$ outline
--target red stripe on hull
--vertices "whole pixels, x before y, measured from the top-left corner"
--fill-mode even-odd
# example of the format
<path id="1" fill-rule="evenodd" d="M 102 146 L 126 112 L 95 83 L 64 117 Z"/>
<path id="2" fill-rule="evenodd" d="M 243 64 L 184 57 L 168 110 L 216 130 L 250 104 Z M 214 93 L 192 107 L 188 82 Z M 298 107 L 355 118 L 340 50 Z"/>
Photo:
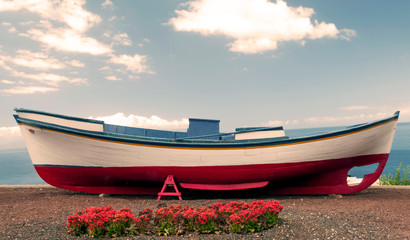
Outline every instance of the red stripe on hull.
<path id="1" fill-rule="evenodd" d="M 265 164 L 253 165 L 226 166 L 190 167 L 111 167 L 104 168 L 88 167 L 66 167 L 44 166 L 35 166 L 36 170 L 42 179 L 52 185 L 65 189 L 83 192 L 92 193 L 145 195 L 156 194 L 160 191 L 164 181 L 168 175 L 173 175 L 176 182 L 208 185 L 217 184 L 236 184 L 269 181 L 268 186 L 261 188 L 264 193 L 275 194 L 347 194 L 361 191 L 368 187 L 378 179 L 382 172 L 387 161 L 389 154 L 379 154 L 347 158 L 298 163 Z M 368 165 L 379 163 L 377 170 L 373 173 L 366 175 L 362 183 L 356 186 L 348 186 L 346 181 L 348 172 L 352 167 Z M 183 194 L 189 190 L 180 189 Z"/>

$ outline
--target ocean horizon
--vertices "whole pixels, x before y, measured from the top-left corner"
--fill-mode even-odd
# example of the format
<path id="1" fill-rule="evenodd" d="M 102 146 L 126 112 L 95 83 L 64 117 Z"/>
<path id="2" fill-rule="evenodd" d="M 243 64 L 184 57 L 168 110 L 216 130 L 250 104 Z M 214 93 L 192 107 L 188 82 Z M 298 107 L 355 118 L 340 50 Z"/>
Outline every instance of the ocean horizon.
<path id="1" fill-rule="evenodd" d="M 0 169 L 0 185 L 21 185 L 42 184 L 46 184 L 37 174 L 33 166 L 26 148 L 17 148 L 15 149 L 6 149 L 0 150 L 0 163 L 2 167 Z M 402 162 L 402 169 L 409 165 L 410 165 L 410 122 L 406 122 L 404 123 L 398 123 L 396 132 L 388 161 L 383 172 L 387 176 L 389 173 L 395 176 L 396 170 Z M 296 137 L 320 134 L 321 133 L 335 131 L 345 127 L 326 127 L 324 128 L 315 128 L 293 129 L 286 130 L 286 134 L 290 137 Z M 365 174 L 372 173 L 377 168 L 377 164 L 367 166 L 354 168 L 349 171 L 349 175 L 353 177 L 362 178 Z"/>

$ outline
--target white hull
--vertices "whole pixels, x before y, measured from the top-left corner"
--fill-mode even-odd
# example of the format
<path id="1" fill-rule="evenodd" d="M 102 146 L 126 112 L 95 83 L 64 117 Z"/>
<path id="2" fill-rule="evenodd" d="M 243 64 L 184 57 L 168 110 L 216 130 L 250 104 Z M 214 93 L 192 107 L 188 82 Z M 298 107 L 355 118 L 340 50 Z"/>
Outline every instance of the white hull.
<path id="1" fill-rule="evenodd" d="M 110 141 L 85 137 L 24 125 L 20 125 L 21 131 L 23 135 L 32 160 L 35 165 L 85 166 L 92 167 L 121 167 L 144 166 L 214 166 L 260 164 L 293 163 L 345 158 L 363 155 L 385 154 L 390 152 L 391 147 L 397 122 L 394 121 L 363 131 L 325 139 L 296 143 L 253 148 L 249 147 L 228 149 L 224 148 L 218 149 L 183 148 L 175 147 L 156 147 Z M 35 133 L 29 132 L 31 128 Z"/>
<path id="2" fill-rule="evenodd" d="M 181 186 L 188 186 L 200 189 L 238 189 L 235 185 L 221 186 L 225 184 L 244 184 L 256 182 L 254 186 L 264 186 L 269 182 L 303 178 L 305 182 L 314 186 L 328 182 L 338 186 L 339 192 L 343 189 L 350 168 L 379 162 L 379 168 L 368 182 L 373 181 L 376 175 L 381 173 L 389 155 L 397 123 L 398 114 L 388 119 L 322 135 L 291 139 L 279 140 L 231 141 L 188 141 L 166 140 L 104 133 L 104 122 L 65 117 L 33 111 L 19 113 L 17 119 L 33 163 L 40 175 L 51 184 L 73 190 L 96 192 L 104 190 L 81 190 L 89 184 L 93 186 L 101 184 L 105 191 L 124 193 L 118 190 L 109 190 L 114 186 L 105 186 L 113 184 L 135 184 L 146 181 L 156 183 L 164 180 L 167 175 L 175 175 L 177 180 L 183 181 Z M 316 194 L 333 192 L 327 188 L 316 189 L 308 186 Z M 77 181 L 61 174 L 76 175 Z M 305 195 L 307 190 L 293 190 L 289 193 L 300 192 Z M 127 176 L 122 179 L 121 172 Z M 242 134 L 242 136 L 249 136 L 253 134 Z M 79 176 L 77 172 L 85 172 Z M 260 137 L 263 133 L 256 133 Z"/>

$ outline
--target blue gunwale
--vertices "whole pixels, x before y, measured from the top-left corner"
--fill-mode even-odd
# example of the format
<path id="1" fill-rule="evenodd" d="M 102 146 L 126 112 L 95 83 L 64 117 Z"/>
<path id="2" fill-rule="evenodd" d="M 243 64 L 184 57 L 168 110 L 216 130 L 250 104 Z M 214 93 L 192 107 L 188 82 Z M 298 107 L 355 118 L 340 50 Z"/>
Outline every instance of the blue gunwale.
<path id="1" fill-rule="evenodd" d="M 48 123 L 27 119 L 21 118 L 15 115 L 16 123 L 40 128 L 48 130 L 96 140 L 112 142 L 120 144 L 126 144 L 165 148 L 200 149 L 206 150 L 207 149 L 217 150 L 254 148 L 261 148 L 287 145 L 300 144 L 308 142 L 324 140 L 348 135 L 366 130 L 393 121 L 397 121 L 399 116 L 399 110 L 392 117 L 368 123 L 355 126 L 337 131 L 321 134 L 311 136 L 285 139 L 272 139 L 252 141 L 229 141 L 207 140 L 181 140 L 158 138 L 145 137 L 128 135 L 112 133 L 98 132 L 76 129 Z M 44 113 L 47 115 L 57 117 L 61 116 L 61 118 L 82 121 L 87 119 L 78 118 L 55 114 Z M 27 112 L 43 114 L 44 112 L 23 109 Z M 18 112 L 22 109 L 15 109 Z"/>
<path id="2" fill-rule="evenodd" d="M 30 113 L 39 114 L 47 116 L 55 117 L 64 119 L 68 120 L 72 120 L 82 122 L 86 122 L 98 124 L 104 124 L 104 121 L 83 118 L 70 116 L 58 114 L 50 113 L 42 111 L 26 109 L 22 108 L 14 108 L 14 111 L 19 112 Z"/>

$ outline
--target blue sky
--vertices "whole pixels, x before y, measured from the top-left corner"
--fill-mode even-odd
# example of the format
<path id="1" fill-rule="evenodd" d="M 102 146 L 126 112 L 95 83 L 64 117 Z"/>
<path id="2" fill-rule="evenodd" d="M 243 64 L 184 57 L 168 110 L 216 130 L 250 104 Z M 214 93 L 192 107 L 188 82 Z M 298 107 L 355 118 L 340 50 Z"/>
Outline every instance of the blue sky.
<path id="1" fill-rule="evenodd" d="M 212 0 L 182 1 L 173 0 L 139 1 L 77 1 L 73 3 L 62 1 L 0 1 L 0 144 L 20 138 L 12 115 L 14 106 L 83 117 L 100 118 L 112 123 L 125 124 L 142 127 L 184 129 L 189 117 L 221 119 L 221 130 L 230 131 L 239 126 L 261 126 L 284 125 L 285 129 L 294 128 L 346 125 L 375 120 L 392 114 L 401 109 L 401 122 L 410 121 L 410 13 L 410 1 L 402 0 L 388 2 L 379 0 L 321 1 Z"/>

